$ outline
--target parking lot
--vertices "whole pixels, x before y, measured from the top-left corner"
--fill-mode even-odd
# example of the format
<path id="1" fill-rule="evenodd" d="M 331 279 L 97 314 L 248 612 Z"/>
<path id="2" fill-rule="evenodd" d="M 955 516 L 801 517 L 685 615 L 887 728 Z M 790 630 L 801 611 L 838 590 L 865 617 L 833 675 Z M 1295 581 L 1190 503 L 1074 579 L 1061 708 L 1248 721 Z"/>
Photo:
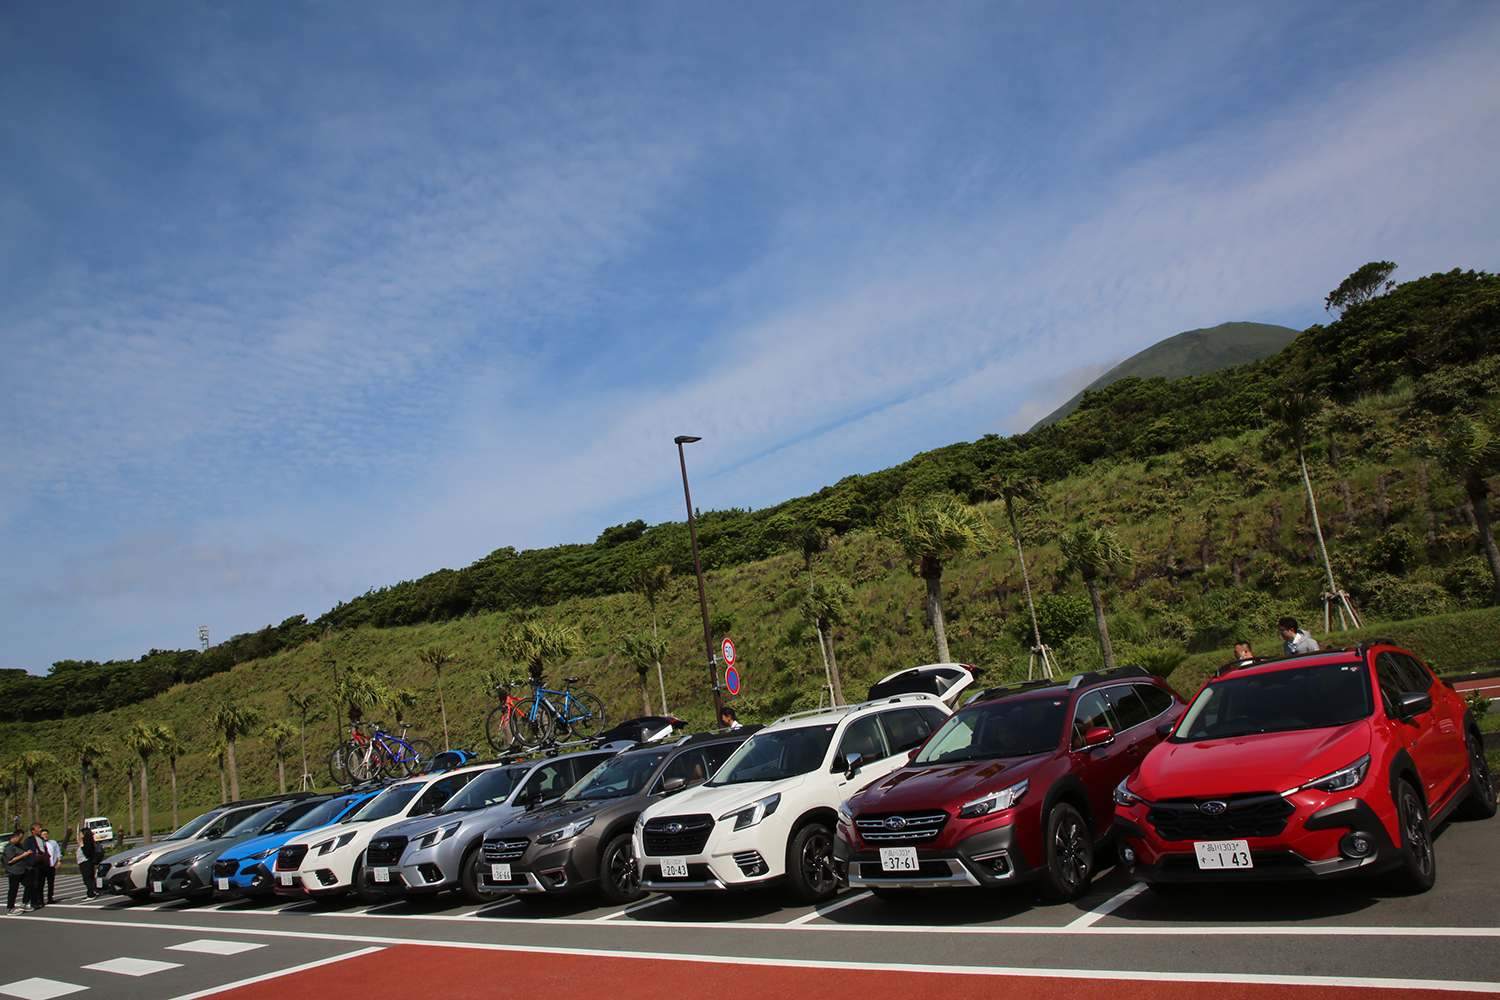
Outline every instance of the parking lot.
<path id="1" fill-rule="evenodd" d="M 99 996 L 155 998 L 201 996 L 235 985 L 235 995 L 406 996 L 414 990 L 436 996 L 492 996 L 497 975 L 540 991 L 576 993 L 588 980 L 624 995 L 736 995 L 772 988 L 909 996 L 912 976 L 945 976 L 944 995 L 1022 996 L 1046 987 L 1039 980 L 1113 981 L 1122 996 L 1306 996 L 1309 989 L 1348 992 L 1434 989 L 1500 993 L 1500 904 L 1494 860 L 1500 853 L 1500 822 L 1448 823 L 1438 832 L 1438 886 L 1422 896 L 1399 896 L 1369 882 L 1262 885 L 1159 895 L 1106 870 L 1076 905 L 1042 906 L 1030 892 L 953 891 L 898 907 L 853 890 L 818 908 L 792 907 L 771 891 L 708 898 L 690 905 L 657 895 L 627 907 L 601 907 L 593 896 L 528 902 L 512 898 L 482 907 L 462 905 L 456 896 L 377 904 L 259 901 L 141 905 L 115 898 L 83 903 L 67 884 L 57 905 L 8 923 L 9 956 L 0 994 L 37 998 L 67 994 L 17 987 L 33 980 L 86 989 Z"/>

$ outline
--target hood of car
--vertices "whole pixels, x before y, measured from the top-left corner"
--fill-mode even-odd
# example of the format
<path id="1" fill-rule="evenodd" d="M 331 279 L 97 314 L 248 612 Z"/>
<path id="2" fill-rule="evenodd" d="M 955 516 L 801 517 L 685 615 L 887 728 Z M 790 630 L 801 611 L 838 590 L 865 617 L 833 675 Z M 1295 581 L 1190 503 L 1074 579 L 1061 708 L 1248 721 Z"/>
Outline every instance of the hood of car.
<path id="1" fill-rule="evenodd" d="M 581 800 L 554 803 L 528 813 L 523 813 L 503 825 L 504 836 L 531 836 L 540 832 L 546 832 L 560 825 L 598 815 L 617 807 L 624 807 L 631 811 L 639 810 L 644 802 L 649 801 L 645 796 L 637 794 L 604 799 Z"/>
<path id="2" fill-rule="evenodd" d="M 221 856 L 224 852 L 251 838 L 242 837 L 197 841 L 177 848 L 154 859 L 153 864 L 166 864 L 170 865 L 181 864 L 189 858 L 199 854 L 206 854 L 205 861 L 211 861 Z"/>
<path id="3" fill-rule="evenodd" d="M 772 780 L 738 783 L 719 786 L 700 785 L 658 802 L 645 811 L 647 816 L 707 813 L 716 817 L 776 793 L 785 794 L 801 785 L 808 778 L 808 774 Z"/>
<path id="4" fill-rule="evenodd" d="M 1025 778 L 1053 754 L 1041 754 L 1018 758 L 989 758 L 934 765 L 904 767 L 870 784 L 851 797 L 850 808 L 854 811 L 892 811 L 918 809 L 953 808 L 986 793 L 1007 787 Z"/>
<path id="5" fill-rule="evenodd" d="M 1128 783 L 1131 790 L 1145 799 L 1152 800 L 1261 792 L 1278 792 L 1293 788 L 1350 764 L 1369 751 L 1371 742 L 1368 720 L 1361 720 L 1338 727 L 1281 733 L 1252 734 L 1231 738 L 1180 743 L 1162 742 L 1150 751 Z"/>
<path id="6" fill-rule="evenodd" d="M 267 850 L 276 850 L 288 843 L 292 838 L 302 836 L 303 831 L 293 832 L 283 831 L 232 844 L 218 856 L 222 858 L 231 859 L 242 859 Z"/>

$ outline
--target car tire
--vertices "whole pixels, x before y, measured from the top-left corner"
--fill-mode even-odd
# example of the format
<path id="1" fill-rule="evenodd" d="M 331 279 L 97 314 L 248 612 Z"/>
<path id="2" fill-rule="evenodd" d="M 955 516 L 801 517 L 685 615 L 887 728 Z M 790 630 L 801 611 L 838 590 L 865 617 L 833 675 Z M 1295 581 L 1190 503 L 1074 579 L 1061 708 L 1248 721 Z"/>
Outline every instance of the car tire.
<path id="1" fill-rule="evenodd" d="M 904 888 L 871 887 L 869 891 L 877 898 L 886 903 L 898 905 L 908 905 L 918 898 L 919 890 Z"/>
<path id="2" fill-rule="evenodd" d="M 460 871 L 459 890 L 462 897 L 469 903 L 479 905 L 499 900 L 508 894 L 502 892 L 498 892 L 484 888 L 479 879 L 479 858 L 480 844 L 476 843 L 465 852 L 460 863 Z"/>
<path id="3" fill-rule="evenodd" d="M 1049 901 L 1056 903 L 1070 902 L 1081 898 L 1088 890 L 1095 868 L 1095 855 L 1092 835 L 1087 822 L 1074 806 L 1065 802 L 1055 805 L 1048 815 L 1045 828 L 1044 851 L 1044 866 L 1039 884 L 1041 895 Z"/>
<path id="4" fill-rule="evenodd" d="M 1466 740 L 1470 763 L 1470 775 L 1468 793 L 1455 811 L 1456 815 L 1465 819 L 1488 819 L 1497 813 L 1497 797 L 1493 777 L 1486 759 L 1483 743 L 1470 732 Z"/>
<path id="5" fill-rule="evenodd" d="M 833 834 L 825 824 L 811 821 L 796 831 L 788 848 L 786 869 L 790 896 L 799 904 L 817 904 L 833 897 L 838 892 L 838 879 L 832 861 Z"/>
<path id="6" fill-rule="evenodd" d="M 353 892 L 360 901 L 367 904 L 376 904 L 387 900 L 386 895 L 375 890 L 368 881 L 364 864 L 364 857 L 362 853 L 356 860 L 352 882 L 353 886 Z"/>
<path id="7" fill-rule="evenodd" d="M 605 901 L 616 904 L 633 902 L 645 896 L 647 892 L 641 888 L 639 874 L 635 863 L 631 833 L 625 832 L 614 837 L 606 844 L 599 857 L 599 893 Z"/>
<path id="8" fill-rule="evenodd" d="M 1436 880 L 1436 859 L 1426 809 L 1417 791 L 1403 779 L 1397 786 L 1396 803 L 1403 845 L 1400 865 L 1392 874 L 1392 881 L 1401 890 L 1411 893 L 1420 893 L 1431 889 Z"/>

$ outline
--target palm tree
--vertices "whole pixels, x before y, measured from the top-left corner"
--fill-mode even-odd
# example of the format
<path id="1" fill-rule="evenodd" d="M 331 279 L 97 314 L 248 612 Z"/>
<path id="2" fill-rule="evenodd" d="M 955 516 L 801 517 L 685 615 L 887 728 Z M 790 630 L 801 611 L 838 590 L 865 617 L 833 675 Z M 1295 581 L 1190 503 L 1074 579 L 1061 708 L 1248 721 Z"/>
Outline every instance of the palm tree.
<path id="1" fill-rule="evenodd" d="M 13 761 L 0 765 L 0 787 L 4 793 L 4 817 L 7 824 L 12 823 L 12 804 L 20 789 L 20 778 L 21 772 L 17 763 Z M 7 832 L 11 827 L 7 826 Z"/>
<path id="2" fill-rule="evenodd" d="M 903 501 L 877 525 L 880 533 L 896 542 L 908 559 L 910 570 L 926 582 L 927 612 L 933 628 L 939 662 L 951 662 L 942 603 L 941 580 L 944 564 L 972 548 L 980 548 L 992 541 L 993 531 L 983 514 L 951 493 L 938 492 L 913 500 Z"/>
<path id="3" fill-rule="evenodd" d="M 442 667 L 453 660 L 452 654 L 445 648 L 441 646 L 434 646 L 418 652 L 418 659 L 432 668 L 436 675 L 444 737 L 444 751 L 449 750 L 449 734 L 442 685 Z"/>
<path id="4" fill-rule="evenodd" d="M 1053 671 L 1049 649 L 1042 643 L 1033 599 L 1029 584 L 1029 576 L 1015 513 L 1016 502 L 1035 503 L 1040 502 L 1041 496 L 1034 481 L 1013 472 L 994 475 L 985 486 L 987 492 L 1003 500 L 1009 526 L 1018 552 L 1018 559 L 1023 579 L 1023 587 L 1033 628 L 1033 665 L 1035 653 L 1040 652 L 1045 676 L 1053 676 Z M 1029 668 L 1028 679 L 1032 676 Z"/>
<path id="5" fill-rule="evenodd" d="M 286 743 L 297 735 L 297 729 L 289 722 L 282 720 L 276 720 L 269 724 L 263 732 L 263 738 L 271 743 L 276 761 L 278 770 L 279 793 L 286 794 L 285 765 L 284 767 Z"/>
<path id="6" fill-rule="evenodd" d="M 1345 616 L 1346 611 L 1354 627 L 1359 627 L 1360 622 L 1345 594 L 1336 584 L 1321 527 L 1305 457 L 1305 446 L 1308 433 L 1314 420 L 1322 410 L 1323 400 L 1318 396 L 1295 391 L 1284 398 L 1271 400 L 1265 407 L 1266 414 L 1272 421 L 1272 432 L 1275 437 L 1295 448 L 1307 493 L 1309 506 L 1315 532 L 1324 563 L 1329 591 L 1325 599 L 1325 620 L 1329 601 L 1338 600 L 1341 627 L 1348 630 L 1350 623 Z"/>
<path id="7" fill-rule="evenodd" d="M 210 739 L 209 752 L 215 759 L 220 777 L 221 791 L 221 804 L 226 804 L 229 800 L 228 796 L 227 775 L 225 764 L 225 758 L 227 751 L 227 746 L 223 733 L 217 733 Z"/>
<path id="8" fill-rule="evenodd" d="M 1500 555 L 1493 532 L 1487 478 L 1500 470 L 1500 437 L 1462 414 L 1450 424 L 1438 445 L 1426 449 L 1444 471 L 1461 483 L 1471 502 L 1480 542 L 1493 577 L 1496 603 L 1500 603 Z"/>
<path id="9" fill-rule="evenodd" d="M 57 759 L 49 752 L 34 749 L 22 751 L 17 757 L 16 766 L 27 777 L 27 787 L 26 826 L 37 822 L 36 791 L 37 778 L 40 773 L 57 765 Z"/>
<path id="10" fill-rule="evenodd" d="M 1108 527 L 1093 528 L 1080 524 L 1059 539 L 1059 545 L 1065 561 L 1059 575 L 1064 579 L 1077 573 L 1084 581 L 1093 608 L 1106 670 L 1114 668 L 1115 662 L 1098 585 L 1098 577 L 1112 569 L 1118 570 L 1129 566 L 1132 560 L 1130 554 L 1121 544 L 1114 530 Z"/>
<path id="11" fill-rule="evenodd" d="M 582 638 L 573 627 L 549 619 L 533 618 L 513 626 L 500 640 L 501 651 L 510 658 L 526 665 L 533 681 L 538 684 L 542 683 L 546 661 L 565 659 L 582 646 Z"/>
<path id="12" fill-rule="evenodd" d="M 165 727 L 159 723 L 153 723 L 137 720 L 121 735 L 121 743 L 140 758 L 140 777 L 142 797 L 141 810 L 143 834 L 143 844 L 152 843 L 151 834 L 149 789 L 149 758 L 159 749 Z"/>
<path id="13" fill-rule="evenodd" d="M 236 755 L 236 742 L 239 737 L 251 734 L 261 722 L 262 716 L 259 710 L 250 705 L 221 705 L 214 714 L 212 726 L 224 735 L 229 784 L 229 794 L 231 799 L 237 802 L 240 798 Z"/>
<path id="14" fill-rule="evenodd" d="M 312 693 L 296 691 L 288 689 L 286 694 L 293 707 L 298 710 L 299 718 L 299 734 L 302 762 L 302 782 L 306 782 L 311 775 L 308 764 L 305 734 L 306 728 L 310 715 L 318 704 L 316 696 Z M 321 710 L 314 717 L 321 716 Z M 305 784 L 301 786 L 306 788 Z"/>
<path id="15" fill-rule="evenodd" d="M 177 761 L 185 754 L 187 747 L 186 742 L 169 728 L 162 726 L 160 745 L 157 752 L 168 760 L 172 791 L 173 831 L 180 828 L 179 817 Z"/>
<path id="16" fill-rule="evenodd" d="M 629 585 L 647 601 L 652 615 L 653 637 L 659 637 L 656 608 L 657 599 L 668 587 L 673 566 L 665 563 L 638 566 L 631 579 Z M 655 662 L 658 675 L 663 715 L 668 713 L 661 660 L 659 656 Z"/>
<path id="17" fill-rule="evenodd" d="M 804 619 L 815 626 L 821 643 L 826 649 L 825 672 L 834 706 L 845 704 L 833 643 L 832 627 L 843 622 L 853 605 L 853 592 L 847 583 L 836 581 L 832 583 L 820 582 L 812 585 L 802 605 Z"/>
<path id="18" fill-rule="evenodd" d="M 814 522 L 803 522 L 794 523 L 784 536 L 787 543 L 793 550 L 801 553 L 808 579 L 808 589 L 810 594 L 813 586 L 812 562 L 815 556 L 827 549 L 832 535 Z M 820 628 L 816 633 L 821 658 L 825 672 L 825 683 L 832 697 L 837 680 L 829 665 L 830 655 Z M 835 698 L 835 704 L 842 703 Z"/>
<path id="19" fill-rule="evenodd" d="M 98 776 L 95 762 L 108 756 L 110 749 L 108 745 L 91 737 L 84 737 L 73 745 L 73 756 L 78 760 L 80 768 L 80 818 L 87 792 L 89 774 L 92 768 L 95 777 L 93 797 L 94 815 L 98 815 Z"/>
<path id="20" fill-rule="evenodd" d="M 391 703 L 392 690 L 384 679 L 373 673 L 364 673 L 351 668 L 345 671 L 335 689 L 335 700 L 345 711 L 350 722 L 358 723 L 366 713 L 379 711 Z"/>
<path id="21" fill-rule="evenodd" d="M 651 715 L 650 695 L 647 675 L 653 663 L 658 664 L 667 651 L 668 645 L 666 641 L 653 634 L 643 632 L 638 635 L 628 635 L 623 638 L 617 652 L 638 674 L 644 714 Z"/>

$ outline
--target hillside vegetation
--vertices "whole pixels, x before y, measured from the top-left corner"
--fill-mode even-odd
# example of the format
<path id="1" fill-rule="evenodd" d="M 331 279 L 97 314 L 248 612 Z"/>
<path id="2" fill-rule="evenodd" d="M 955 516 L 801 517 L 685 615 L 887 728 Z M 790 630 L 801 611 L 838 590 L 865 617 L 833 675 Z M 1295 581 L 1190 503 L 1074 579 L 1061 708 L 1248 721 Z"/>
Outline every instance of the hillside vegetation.
<path id="1" fill-rule="evenodd" d="M 1077 577 L 1066 576 L 1058 539 L 1079 523 L 1113 529 L 1130 559 L 1099 578 L 1117 661 L 1181 662 L 1170 679 L 1187 694 L 1241 637 L 1266 654 L 1278 647 L 1272 624 L 1284 613 L 1323 633 L 1325 573 L 1297 460 L 1267 425 L 1261 407 L 1291 390 L 1319 393 L 1330 401 L 1307 438 L 1309 472 L 1334 573 L 1367 621 L 1362 632 L 1333 635 L 1335 645 L 1380 632 L 1407 643 L 1440 669 L 1500 658 L 1500 615 L 1469 492 L 1428 456 L 1457 414 L 1493 429 L 1500 284 L 1493 275 L 1457 271 L 1412 281 L 1307 331 L 1278 355 L 1238 369 L 1175 380 L 1127 378 L 1085 398 L 1073 416 L 1034 433 L 955 444 L 763 511 L 705 512 L 699 523 L 715 634 L 735 637 L 746 689 L 736 703 L 742 719 L 760 721 L 819 703 L 825 673 L 814 629 L 805 613 L 810 565 L 787 545 L 809 524 L 833 535 L 809 560 L 815 584 L 848 584 L 853 600 L 832 633 L 844 689 L 851 700 L 891 670 L 936 659 L 923 588 L 895 543 L 878 530 L 881 516 L 902 500 L 947 490 L 974 504 L 993 526 L 996 542 L 948 560 L 940 581 L 952 657 L 983 667 L 988 683 L 1027 676 L 1031 644 L 1018 558 L 992 477 L 1034 480 L 1037 498 L 1016 508 L 1043 637 L 1068 673 L 1103 665 L 1090 604 Z M 323 761 L 334 739 L 333 676 L 367 671 L 415 692 L 424 737 L 442 745 L 434 674 L 417 655 L 439 645 L 452 655 L 441 682 L 454 746 L 481 746 L 488 671 L 498 666 L 519 678 L 525 668 L 501 657 L 502 639 L 519 621 L 541 616 L 576 628 L 582 648 L 570 664 L 548 666 L 548 679 L 580 675 L 616 719 L 643 713 L 641 677 L 618 653 L 624 637 L 651 630 L 651 611 L 627 583 L 638 568 L 663 562 L 674 569 L 655 607 L 663 640 L 667 709 L 700 727 L 710 724 L 709 674 L 684 524 L 609 528 L 592 544 L 521 553 L 504 549 L 470 565 L 360 596 L 311 622 L 291 618 L 280 647 L 205 675 L 164 673 L 144 700 L 81 713 L 70 700 L 34 705 L 0 728 L 0 761 L 30 749 L 47 750 L 65 766 L 39 772 L 48 815 L 59 816 L 62 779 L 76 808 L 78 775 L 71 748 L 90 738 L 116 747 L 100 789 L 100 808 L 124 820 L 127 772 L 139 777 L 139 759 L 121 750 L 120 734 L 137 719 L 169 725 L 190 747 L 178 763 L 181 800 L 197 808 L 221 798 L 210 721 L 219 705 L 256 705 L 268 719 L 299 719 L 288 695 L 312 696 L 308 741 L 314 775 L 327 785 Z M 275 790 L 276 768 L 268 743 L 253 734 L 239 742 L 242 795 Z M 152 758 L 152 826 L 170 825 L 166 764 Z M 287 769 L 293 783 L 302 768 L 294 737 Z M 53 671 L 54 693 L 83 665 Z M 647 693 L 653 711 L 661 709 L 653 668 Z"/>

